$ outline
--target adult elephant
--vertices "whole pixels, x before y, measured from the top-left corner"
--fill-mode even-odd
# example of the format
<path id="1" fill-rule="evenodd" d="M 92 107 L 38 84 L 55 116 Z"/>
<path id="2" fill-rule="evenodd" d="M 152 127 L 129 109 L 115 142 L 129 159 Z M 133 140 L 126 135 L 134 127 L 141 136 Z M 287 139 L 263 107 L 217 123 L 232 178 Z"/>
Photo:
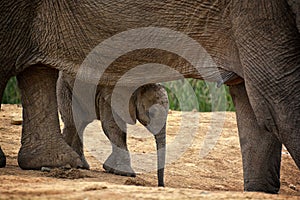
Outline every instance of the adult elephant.
<path id="1" fill-rule="evenodd" d="M 206 50 L 218 67 L 221 77 L 209 71 L 204 75 L 176 55 L 162 50 L 148 49 L 144 51 L 133 51 L 127 54 L 127 58 L 116 61 L 99 84 L 113 84 L 127 71 L 137 64 L 156 62 L 171 66 L 186 77 L 201 78 L 205 77 L 210 80 L 229 84 L 237 111 L 238 124 L 243 160 L 245 190 L 250 191 L 278 192 L 280 185 L 279 179 L 282 143 L 286 146 L 299 168 L 300 166 L 300 57 L 300 37 L 296 25 L 295 18 L 286 0 L 241 0 L 190 1 L 186 0 L 170 1 L 134 1 L 130 0 L 105 2 L 92 0 L 78 1 L 55 1 L 39 0 L 27 1 L 19 0 L 13 1 L 3 0 L 0 7 L 1 14 L 0 21 L 1 32 L 0 43 L 1 55 L 0 92 L 1 96 L 8 78 L 16 74 L 22 95 L 23 115 L 22 145 L 18 158 L 20 167 L 26 169 L 37 169 L 43 166 L 53 167 L 68 164 L 74 167 L 83 167 L 81 159 L 62 139 L 59 129 L 55 91 L 58 69 L 75 77 L 82 62 L 91 50 L 106 39 L 120 32 L 141 27 L 162 27 L 182 33 L 195 40 Z M 190 50 L 187 45 L 179 40 L 177 49 Z M 205 63 L 199 64 L 200 69 L 210 69 Z M 116 51 L 124 46 L 115 46 Z M 177 77 L 164 77 L 168 80 Z M 197 54 L 191 56 L 197 59 Z"/>

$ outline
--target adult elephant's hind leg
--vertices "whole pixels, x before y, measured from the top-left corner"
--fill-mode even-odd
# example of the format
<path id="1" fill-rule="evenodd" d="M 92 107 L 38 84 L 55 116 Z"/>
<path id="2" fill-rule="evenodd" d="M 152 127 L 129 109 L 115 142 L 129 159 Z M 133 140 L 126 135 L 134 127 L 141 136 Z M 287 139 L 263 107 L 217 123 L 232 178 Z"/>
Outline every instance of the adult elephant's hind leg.
<path id="1" fill-rule="evenodd" d="M 58 116 L 56 93 L 56 83 L 58 74 L 57 70 L 40 65 L 36 65 L 28 68 L 17 76 L 19 88 L 21 92 L 23 109 L 23 125 L 21 143 L 22 145 L 18 155 L 18 160 L 19 166 L 23 169 L 39 169 L 44 166 L 47 167 L 59 167 L 69 165 L 72 167 L 82 167 L 83 165 L 78 154 L 64 141 L 60 131 Z"/>
<path id="2" fill-rule="evenodd" d="M 244 84 L 230 87 L 230 91 L 235 104 L 236 110 L 239 134 L 243 162 L 244 182 L 244 191 L 260 191 L 270 193 L 278 193 L 280 186 L 280 173 L 281 153 L 282 145 L 276 137 L 271 133 L 264 130 L 259 127 L 252 108 L 250 105 Z"/>
<path id="3" fill-rule="evenodd" d="M 63 137 L 67 144 L 72 147 L 75 152 L 80 156 L 82 161 L 84 165 L 83 168 L 88 169 L 90 168 L 88 163 L 84 155 L 83 144 L 83 133 L 84 129 L 87 125 L 90 122 L 84 122 L 79 116 L 78 127 L 76 127 L 73 116 L 72 105 L 72 92 L 71 88 L 65 80 L 61 77 L 60 76 L 57 85 L 57 94 L 58 106 L 64 126 L 63 133 Z M 78 103 L 76 106 L 80 106 Z"/>

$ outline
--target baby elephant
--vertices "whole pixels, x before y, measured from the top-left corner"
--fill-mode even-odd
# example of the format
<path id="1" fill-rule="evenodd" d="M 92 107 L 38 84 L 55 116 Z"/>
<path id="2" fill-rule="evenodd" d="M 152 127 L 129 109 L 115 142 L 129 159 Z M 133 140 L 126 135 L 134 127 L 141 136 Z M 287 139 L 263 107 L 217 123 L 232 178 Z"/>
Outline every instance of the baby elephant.
<path id="1" fill-rule="evenodd" d="M 74 79 L 60 72 L 60 74 L 57 86 L 58 104 L 62 119 L 64 123 L 63 135 L 67 143 L 80 155 L 82 160 L 85 164 L 85 168 L 90 168 L 84 156 L 82 137 L 83 132 L 86 126 L 96 118 L 101 120 L 103 131 L 110 141 L 112 146 L 112 152 L 103 165 L 104 168 L 107 172 L 119 175 L 136 177 L 136 175 L 131 167 L 131 163 L 126 141 L 126 122 L 118 116 L 111 105 L 111 99 L 113 87 L 109 86 L 98 86 L 95 98 L 95 108 L 87 108 L 90 106 L 84 106 L 73 92 Z M 166 122 L 169 106 L 167 94 L 163 86 L 156 84 L 147 84 L 137 89 L 132 95 L 129 101 L 129 108 L 130 116 L 135 124 L 136 119 L 148 129 L 155 137 L 157 149 L 158 185 L 164 187 L 164 170 L 165 162 L 166 140 Z M 79 112 L 75 115 L 72 111 L 72 100 Z M 75 127 L 74 118 L 75 116 L 77 128 Z"/>

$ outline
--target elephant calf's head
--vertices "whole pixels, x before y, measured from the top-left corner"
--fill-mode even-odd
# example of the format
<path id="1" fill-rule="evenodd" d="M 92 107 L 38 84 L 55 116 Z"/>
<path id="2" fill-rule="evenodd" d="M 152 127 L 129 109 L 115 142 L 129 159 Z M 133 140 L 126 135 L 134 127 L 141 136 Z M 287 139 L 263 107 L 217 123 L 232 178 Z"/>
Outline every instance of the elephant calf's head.
<path id="1" fill-rule="evenodd" d="M 133 101 L 136 107 L 135 111 L 135 115 L 137 119 L 153 133 L 155 134 L 159 132 L 164 126 L 166 122 L 169 107 L 168 98 L 167 94 L 163 86 L 156 84 L 149 84 L 141 87 L 137 90 L 133 96 Z"/>

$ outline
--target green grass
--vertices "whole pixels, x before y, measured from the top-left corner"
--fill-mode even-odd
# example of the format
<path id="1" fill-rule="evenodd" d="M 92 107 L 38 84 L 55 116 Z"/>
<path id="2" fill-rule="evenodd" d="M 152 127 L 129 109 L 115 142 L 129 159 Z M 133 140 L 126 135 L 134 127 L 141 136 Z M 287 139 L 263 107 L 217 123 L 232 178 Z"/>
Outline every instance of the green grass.
<path id="1" fill-rule="evenodd" d="M 234 111 L 234 107 L 230 96 L 228 91 L 228 87 L 224 86 L 217 88 L 215 83 L 207 83 L 203 81 L 194 79 L 186 79 L 184 80 L 180 80 L 163 83 L 167 90 L 170 104 L 170 109 L 174 110 L 183 111 L 188 111 L 195 110 L 203 112 L 218 111 Z M 9 80 L 9 81 L 6 87 L 2 101 L 2 103 L 7 104 L 20 104 L 20 94 L 17 85 L 15 76 Z"/>
<path id="2" fill-rule="evenodd" d="M 193 79 L 183 79 L 185 80 L 180 80 L 163 83 L 167 90 L 169 99 L 170 109 L 174 110 L 183 111 L 187 111 L 196 110 L 201 112 L 222 111 L 235 111 L 234 107 L 229 91 L 228 87 L 224 85 L 219 88 L 216 87 L 216 83 L 211 83 L 199 80 Z"/>

